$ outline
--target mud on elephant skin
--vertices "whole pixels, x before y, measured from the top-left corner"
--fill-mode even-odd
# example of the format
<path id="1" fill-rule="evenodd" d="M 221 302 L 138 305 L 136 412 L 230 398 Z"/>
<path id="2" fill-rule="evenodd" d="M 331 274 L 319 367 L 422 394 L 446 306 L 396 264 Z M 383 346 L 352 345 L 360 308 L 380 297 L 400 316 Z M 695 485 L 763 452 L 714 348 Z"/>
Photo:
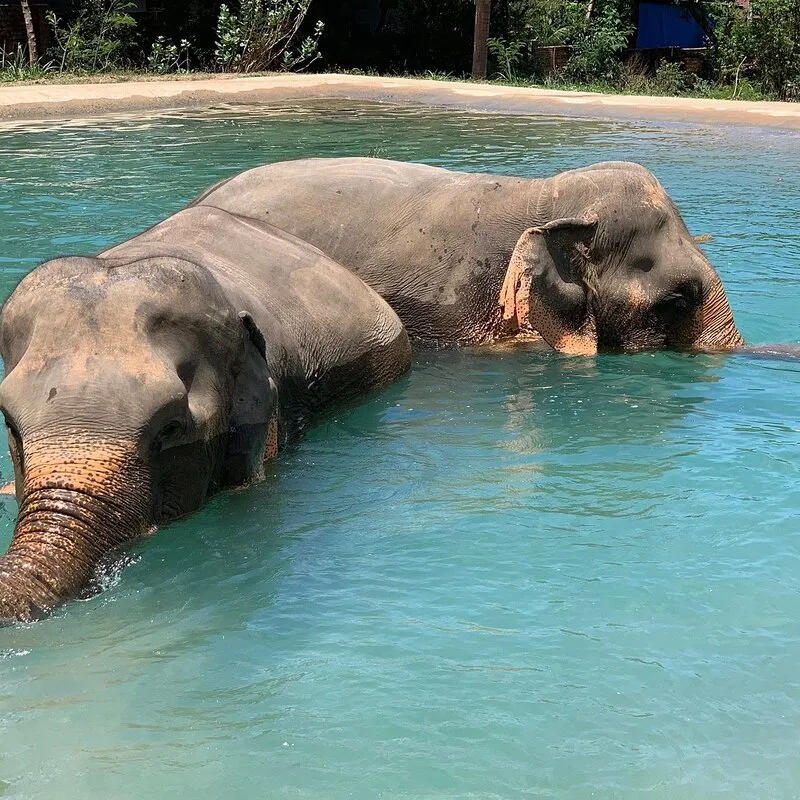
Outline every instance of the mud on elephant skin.
<path id="1" fill-rule="evenodd" d="M 23 279 L 3 308 L 0 344 L 7 374 L 0 386 L 0 402 L 8 430 L 19 511 L 9 552 L 0 559 L 0 620 L 31 620 L 42 616 L 84 588 L 103 556 L 160 525 L 200 508 L 213 491 L 254 481 L 263 476 L 263 462 L 300 433 L 318 409 L 384 386 L 406 371 L 410 363 L 409 340 L 398 317 L 371 288 L 314 248 L 266 225 L 206 207 L 181 212 L 137 237 L 93 258 L 65 257 L 44 264 Z"/>
<path id="2" fill-rule="evenodd" d="M 630 162 L 607 162 L 541 179 L 460 173 L 434 167 L 368 158 L 335 158 L 282 162 L 249 170 L 213 187 L 192 203 L 227 210 L 269 222 L 304 239 L 356 273 L 384 297 L 400 316 L 413 340 L 440 345 L 480 344 L 537 332 L 554 348 L 566 353 L 591 354 L 599 350 L 626 351 L 668 348 L 691 351 L 725 351 L 742 345 L 720 278 L 692 239 L 674 203 L 648 169 Z"/>

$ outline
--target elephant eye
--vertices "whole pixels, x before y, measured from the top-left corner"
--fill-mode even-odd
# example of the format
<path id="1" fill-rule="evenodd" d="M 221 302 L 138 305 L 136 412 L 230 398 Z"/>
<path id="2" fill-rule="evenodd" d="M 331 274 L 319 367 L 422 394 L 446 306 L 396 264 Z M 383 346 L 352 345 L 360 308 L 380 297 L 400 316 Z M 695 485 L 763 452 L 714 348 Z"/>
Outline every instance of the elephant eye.
<path id="1" fill-rule="evenodd" d="M 158 454 L 184 443 L 187 431 L 187 426 L 181 421 L 175 420 L 168 423 L 162 428 L 154 439 L 152 448 L 155 454 Z"/>
<path id="2" fill-rule="evenodd" d="M 662 319 L 665 324 L 670 325 L 677 324 L 680 319 L 685 316 L 689 304 L 685 295 L 679 291 L 672 291 L 661 298 L 658 302 L 654 304 L 653 309 L 657 316 Z"/>
<path id="3" fill-rule="evenodd" d="M 685 294 L 681 291 L 678 290 L 671 293 L 663 302 L 678 310 L 683 310 L 688 306 L 689 302 Z"/>
<path id="4" fill-rule="evenodd" d="M 632 266 L 634 269 L 639 270 L 643 272 L 648 272 L 652 270 L 654 266 L 654 260 L 650 257 L 645 256 L 637 258 L 633 261 Z"/>

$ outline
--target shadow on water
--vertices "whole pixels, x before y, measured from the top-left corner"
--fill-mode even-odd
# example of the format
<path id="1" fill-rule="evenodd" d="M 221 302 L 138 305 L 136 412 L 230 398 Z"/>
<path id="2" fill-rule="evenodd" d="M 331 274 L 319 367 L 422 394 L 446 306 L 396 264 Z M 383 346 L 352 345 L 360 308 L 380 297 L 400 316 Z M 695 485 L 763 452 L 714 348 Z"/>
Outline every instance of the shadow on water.
<path id="1" fill-rule="evenodd" d="M 703 407 L 729 358 L 797 359 L 797 347 L 762 347 L 732 356 L 688 356 L 674 353 L 568 358 L 534 345 L 500 353 L 488 350 L 420 352 L 412 375 L 370 399 L 328 412 L 270 469 L 265 483 L 222 494 L 191 518 L 162 528 L 157 535 L 108 560 L 94 582 L 89 603 L 72 604 L 56 614 L 60 618 L 90 614 L 107 603 L 137 606 L 143 615 L 167 615 L 191 606 L 211 582 L 230 600 L 217 610 L 223 616 L 245 613 L 253 593 L 264 595 L 263 611 L 272 605 L 271 583 L 285 565 L 280 554 L 288 536 L 301 536 L 332 523 L 346 525 L 373 506 L 405 496 L 448 475 L 453 498 L 459 494 L 458 461 L 471 465 L 460 486 L 464 497 L 477 497 L 499 478 L 498 508 L 507 506 L 505 471 L 529 471 L 532 478 L 521 491 L 530 492 L 523 505 L 533 505 L 546 477 L 578 477 L 582 495 L 603 487 L 609 473 L 629 459 L 647 480 L 674 468 L 669 452 L 641 467 L 638 448 L 660 447 Z M 0 548 L 5 550 L 12 534 L 16 510 L 13 497 L 0 498 Z M 339 465 L 333 474 L 314 475 L 313 454 L 320 452 Z M 1 441 L 3 466 L 8 464 L 7 446 Z M 497 464 L 498 450 L 509 457 Z M 395 484 L 386 475 L 401 476 Z M 371 482 L 377 494 L 369 498 Z"/>
<path id="2" fill-rule="evenodd" d="M 477 350 L 422 356 L 422 372 L 413 381 L 406 399 L 426 407 L 439 387 L 456 401 L 453 407 L 462 409 L 470 421 L 495 428 L 499 425 L 511 438 L 501 444 L 524 453 L 528 441 L 532 452 L 608 444 L 622 445 L 646 441 L 681 425 L 708 398 L 710 386 L 718 381 L 727 356 L 690 356 L 668 352 L 634 355 L 603 355 L 592 358 L 567 357 L 536 347 L 501 353 Z M 498 405 L 505 413 L 497 414 Z"/>
<path id="3" fill-rule="evenodd" d="M 98 640 L 112 632 L 118 614 L 130 614 L 141 623 L 167 624 L 176 616 L 202 615 L 206 626 L 214 616 L 245 621 L 253 611 L 253 597 L 259 597 L 257 616 L 270 612 L 277 582 L 289 567 L 293 542 L 305 536 L 320 544 L 328 532 L 380 514 L 384 504 L 414 497 L 421 502 L 445 501 L 441 514 L 449 513 L 446 503 L 460 499 L 469 504 L 496 501 L 499 511 L 515 503 L 536 506 L 545 480 L 578 476 L 589 491 L 594 469 L 618 469 L 621 461 L 639 459 L 636 449 L 662 443 L 706 402 L 726 358 L 709 356 L 692 357 L 667 353 L 571 359 L 533 347 L 499 353 L 478 351 L 419 352 L 411 375 L 364 403 L 337 409 L 324 416 L 282 459 L 270 465 L 268 478 L 260 485 L 221 494 L 194 516 L 166 527 L 106 563 L 95 584 L 99 594 L 61 609 L 52 620 L 18 632 L 18 647 L 40 642 L 40 631 L 52 647 L 61 633 L 75 638 L 77 629 Z M 4 540 L 11 540 L 15 510 L 13 500 L 5 499 Z M 671 467 L 664 457 L 645 468 L 648 478 Z M 361 535 L 397 535 L 378 526 Z M 324 543 L 308 552 L 324 559 Z M 511 502 L 507 494 L 509 484 L 515 485 Z"/>

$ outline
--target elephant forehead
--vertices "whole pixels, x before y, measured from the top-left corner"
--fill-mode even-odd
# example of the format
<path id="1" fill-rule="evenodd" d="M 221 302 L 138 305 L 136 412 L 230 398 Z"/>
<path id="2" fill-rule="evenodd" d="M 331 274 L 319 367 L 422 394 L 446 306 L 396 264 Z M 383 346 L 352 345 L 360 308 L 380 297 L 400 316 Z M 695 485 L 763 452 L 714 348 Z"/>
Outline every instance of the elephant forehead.
<path id="1" fill-rule="evenodd" d="M 661 209 L 668 210 L 669 206 L 669 199 L 667 193 L 657 181 L 647 181 L 642 192 L 645 204 Z"/>
<path id="2" fill-rule="evenodd" d="M 77 307 L 59 302 L 57 297 L 48 309 L 31 309 L 31 314 L 4 318 L 3 335 L 7 368 L 11 366 L 16 377 L 31 380 L 41 376 L 71 384 L 91 384 L 98 376 L 109 372 L 131 377 L 136 381 L 147 382 L 151 376 L 162 374 L 166 366 L 163 358 L 150 342 L 146 328 L 139 315 L 137 303 L 113 304 L 108 299 L 89 307 Z"/>
<path id="3" fill-rule="evenodd" d="M 120 280 L 106 280 L 97 286 L 97 295 L 92 295 L 92 286 L 83 286 L 72 290 L 73 296 L 95 310 L 97 316 L 119 317 L 122 321 L 133 324 L 138 319 L 153 314 L 177 313 L 202 317 L 210 304 L 207 293 L 191 273 L 176 272 L 170 269 L 155 275 L 129 276 Z"/>
<path id="4" fill-rule="evenodd" d="M 673 218 L 667 206 L 654 205 L 648 202 L 632 202 L 623 199 L 607 203 L 604 213 L 600 213 L 599 238 L 615 248 L 628 243 L 636 243 L 636 247 L 657 256 L 656 248 L 661 249 L 663 236 L 671 236 L 677 239 L 684 235 L 679 226 L 671 224 Z"/>
<path id="5" fill-rule="evenodd" d="M 8 301 L 6 310 L 21 307 L 51 306 L 55 303 L 60 307 L 95 309 L 108 302 L 120 309 L 127 305 L 134 305 L 147 297 L 159 303 L 196 301 L 214 293 L 213 282 L 204 270 L 191 263 L 169 257 L 149 257 L 125 263 L 112 259 L 98 258 L 90 259 L 82 258 L 58 259 L 40 266 L 24 279 Z"/>
<path id="6" fill-rule="evenodd" d="M 83 354 L 66 358 L 27 354 L 5 378 L 0 386 L 0 405 L 16 422 L 23 435 L 39 430 L 44 432 L 67 421 L 73 430 L 89 430 L 97 425 L 112 422 L 117 432 L 135 427 L 155 410 L 169 404 L 183 402 L 185 388 L 175 374 L 167 369 L 166 365 L 150 358 L 137 358 L 136 354 L 125 355 L 118 351 L 101 357 Z"/>
<path id="7" fill-rule="evenodd" d="M 7 376 L 5 381 L 7 390 L 14 386 L 23 387 L 26 394 L 41 384 L 42 391 L 50 392 L 54 388 L 65 387 L 80 388 L 81 394 L 92 394 L 96 388 L 105 389 L 118 388 L 127 392 L 135 392 L 142 387 L 169 383 L 171 376 L 168 366 L 152 349 L 133 343 L 122 346 L 100 342 L 79 348 L 66 348 L 58 350 L 47 347 L 41 347 L 39 342 L 34 341 L 21 359 Z"/>
<path id="8" fill-rule="evenodd" d="M 180 277 L 157 286 L 137 279 L 110 281 L 100 274 L 88 274 L 69 281 L 12 296 L 3 311 L 3 335 L 7 341 L 21 335 L 26 339 L 33 337 L 41 343 L 47 342 L 54 353 L 68 349 L 77 353 L 119 350 L 124 357 L 131 345 L 140 340 L 145 343 L 154 329 L 167 326 L 186 331 L 216 326 L 224 329 L 231 325 L 235 315 L 227 306 L 206 297 L 203 288 L 190 279 Z"/>
<path id="9" fill-rule="evenodd" d="M 66 353 L 77 357 L 119 350 L 118 355 L 123 356 L 136 345 L 137 341 L 144 341 L 137 312 L 138 304 L 131 302 L 122 303 L 112 302 L 106 299 L 87 306 L 60 302 L 56 297 L 47 309 L 33 308 L 33 330 L 30 342 L 33 348 L 56 354 Z"/>

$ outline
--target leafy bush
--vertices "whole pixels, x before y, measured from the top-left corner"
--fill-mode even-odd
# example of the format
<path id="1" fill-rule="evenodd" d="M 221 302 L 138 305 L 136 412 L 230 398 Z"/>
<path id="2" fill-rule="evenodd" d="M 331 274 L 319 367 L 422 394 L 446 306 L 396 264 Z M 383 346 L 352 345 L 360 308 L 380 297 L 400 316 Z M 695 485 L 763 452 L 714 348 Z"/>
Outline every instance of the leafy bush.
<path id="1" fill-rule="evenodd" d="M 679 63 L 664 60 L 657 66 L 653 82 L 655 91 L 660 94 L 673 95 L 680 95 L 685 93 L 693 87 L 694 81 L 694 76 L 687 72 L 683 65 Z"/>
<path id="2" fill-rule="evenodd" d="M 746 48 L 744 55 L 748 56 L 752 65 L 752 72 L 764 91 L 776 93 L 782 99 L 796 99 L 800 93 L 800 8 L 795 0 L 753 0 L 750 7 L 751 20 L 746 34 L 742 31 L 741 39 Z M 737 24 L 740 31 L 748 23 L 740 19 Z"/>
<path id="3" fill-rule="evenodd" d="M 585 29 L 586 5 L 573 0 L 509 0 L 509 36 L 514 40 L 521 41 L 532 47 L 573 44 L 574 39 Z"/>
<path id="4" fill-rule="evenodd" d="M 189 52 L 191 48 L 190 42 L 185 39 L 181 40 L 179 46 L 168 40 L 163 36 L 158 36 L 152 45 L 147 60 L 147 64 L 149 71 L 159 74 L 176 73 L 184 73 L 189 71 Z"/>
<path id="5" fill-rule="evenodd" d="M 612 1 L 603 4 L 582 31 L 575 37 L 573 51 L 565 70 L 568 77 L 573 80 L 589 82 L 596 81 L 613 81 L 619 77 L 621 66 L 620 57 L 628 45 L 634 29 L 630 19 L 625 17 L 619 7 Z"/>
<path id="6" fill-rule="evenodd" d="M 9 52 L 0 46 L 0 83 L 24 80 L 38 80 L 55 70 L 55 65 L 51 62 L 44 63 L 40 61 L 34 64 L 30 64 L 29 57 L 26 50 L 22 45 L 18 45 L 15 51 Z"/>
<path id="7" fill-rule="evenodd" d="M 631 5 L 629 0 L 594 0 L 593 15 L 588 14 L 589 7 L 586 3 L 573 0 L 510 0 L 508 7 L 509 42 L 500 37 L 491 40 L 489 46 L 499 70 L 499 76 L 513 81 L 519 73 L 533 74 L 540 68 L 534 53 L 539 47 L 565 45 L 572 47 L 572 54 L 566 68 L 565 77 L 569 80 L 580 82 L 609 81 L 617 79 L 620 73 L 622 52 L 627 48 L 634 29 L 631 20 Z"/>
<path id="8" fill-rule="evenodd" d="M 715 67 L 721 81 L 735 86 L 737 96 L 740 88 L 749 80 L 763 92 L 787 100 L 800 98 L 800 4 L 795 0 L 752 0 L 747 11 L 734 4 L 728 4 L 721 0 L 704 0 L 707 11 L 717 22 L 715 37 Z"/>
<path id="9" fill-rule="evenodd" d="M 215 54 L 215 61 L 222 70 L 242 72 L 263 71 L 279 68 L 290 69 L 308 65 L 319 57 L 318 45 L 323 29 L 323 22 L 317 22 L 313 34 L 305 38 L 294 52 L 290 48 L 308 11 L 311 0 L 241 0 L 239 14 L 234 14 L 226 4 L 221 5 L 218 18 Z"/>
<path id="10" fill-rule="evenodd" d="M 637 54 L 633 57 L 628 59 L 621 65 L 618 79 L 620 85 L 627 93 L 645 95 L 650 93 L 652 81 L 648 75 L 647 67 Z"/>
<path id="11" fill-rule="evenodd" d="M 509 0 L 506 17 L 495 17 L 494 26 L 502 29 L 507 35 L 499 35 L 488 41 L 493 64 L 499 78 L 513 81 L 539 73 L 542 66 L 536 52 L 539 47 L 558 45 L 570 45 L 586 28 L 586 9 L 585 4 L 572 0 Z"/>
<path id="12" fill-rule="evenodd" d="M 126 0 L 79 0 L 77 15 L 72 22 L 63 25 L 53 12 L 47 12 L 47 19 L 52 29 L 55 43 L 51 51 L 60 70 L 91 72 L 123 67 L 128 63 L 128 52 L 135 32 L 136 22 L 129 12 L 133 6 Z"/>
<path id="13" fill-rule="evenodd" d="M 497 72 L 495 77 L 509 82 L 517 79 L 517 69 L 523 57 L 524 43 L 520 41 L 514 41 L 507 43 L 503 38 L 489 38 L 488 43 L 488 50 L 493 62 L 497 65 Z"/>

